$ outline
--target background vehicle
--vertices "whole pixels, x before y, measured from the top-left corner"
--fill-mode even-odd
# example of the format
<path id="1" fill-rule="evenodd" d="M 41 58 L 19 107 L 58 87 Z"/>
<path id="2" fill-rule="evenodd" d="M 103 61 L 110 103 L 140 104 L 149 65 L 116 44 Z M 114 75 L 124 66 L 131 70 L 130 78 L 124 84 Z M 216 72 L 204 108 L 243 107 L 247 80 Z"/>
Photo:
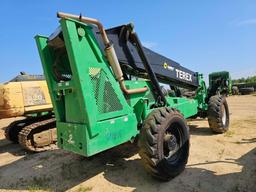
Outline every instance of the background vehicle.
<path id="1" fill-rule="evenodd" d="M 16 77 L 8 82 L 0 85 L 0 118 L 8 118 L 13 117 L 24 116 L 25 118 L 21 120 L 15 121 L 8 126 L 5 131 L 6 138 L 12 141 L 12 142 L 19 143 L 21 146 L 30 151 L 43 151 L 49 149 L 56 141 L 56 125 L 54 116 L 52 110 L 52 106 L 46 82 L 44 79 L 43 75 L 29 75 L 22 73 Z"/>
<path id="2" fill-rule="evenodd" d="M 217 93 L 227 96 L 232 94 L 232 81 L 229 72 L 225 71 L 219 71 L 221 72 L 217 72 L 211 73 L 209 75 L 209 90 L 213 92 L 212 94 Z"/>

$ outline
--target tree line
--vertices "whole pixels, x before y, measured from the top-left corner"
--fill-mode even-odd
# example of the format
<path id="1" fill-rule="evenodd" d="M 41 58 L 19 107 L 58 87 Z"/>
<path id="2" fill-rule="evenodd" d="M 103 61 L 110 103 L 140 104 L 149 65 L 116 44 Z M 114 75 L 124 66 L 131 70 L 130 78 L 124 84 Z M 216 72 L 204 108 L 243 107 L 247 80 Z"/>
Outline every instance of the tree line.
<path id="1" fill-rule="evenodd" d="M 256 75 L 254 76 L 253 76 L 245 78 L 234 79 L 232 80 L 234 84 L 235 83 L 256 83 Z"/>

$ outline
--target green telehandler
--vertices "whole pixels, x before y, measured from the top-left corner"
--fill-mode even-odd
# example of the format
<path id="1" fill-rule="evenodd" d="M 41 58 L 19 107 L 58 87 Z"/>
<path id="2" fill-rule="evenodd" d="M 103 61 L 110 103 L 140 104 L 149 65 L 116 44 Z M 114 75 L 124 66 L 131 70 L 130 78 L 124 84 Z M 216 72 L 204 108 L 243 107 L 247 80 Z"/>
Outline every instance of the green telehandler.
<path id="1" fill-rule="evenodd" d="M 218 72 L 214 72 L 209 74 L 209 90 L 213 92 L 214 95 L 217 92 L 222 95 L 229 96 L 227 95 L 232 95 L 232 82 L 230 74 L 228 71 L 222 71 Z"/>
<path id="2" fill-rule="evenodd" d="M 214 132 L 222 133 L 228 130 L 229 124 L 229 111 L 225 97 L 206 88 L 202 74 L 189 70 L 172 60 L 142 46 L 132 24 L 123 25 L 106 30 L 98 20 L 86 17 L 58 12 L 57 16 L 60 18 L 60 25 L 54 33 L 48 37 L 39 35 L 35 37 L 37 44 L 52 102 L 56 119 L 58 147 L 88 157 L 126 142 L 131 141 L 138 141 L 139 149 L 139 154 L 146 169 L 151 175 L 159 179 L 167 181 L 176 176 L 184 170 L 189 156 L 189 130 L 185 119 L 193 117 L 208 117 L 209 126 Z M 193 92 L 189 97 L 183 96 L 179 90 L 180 86 Z"/>

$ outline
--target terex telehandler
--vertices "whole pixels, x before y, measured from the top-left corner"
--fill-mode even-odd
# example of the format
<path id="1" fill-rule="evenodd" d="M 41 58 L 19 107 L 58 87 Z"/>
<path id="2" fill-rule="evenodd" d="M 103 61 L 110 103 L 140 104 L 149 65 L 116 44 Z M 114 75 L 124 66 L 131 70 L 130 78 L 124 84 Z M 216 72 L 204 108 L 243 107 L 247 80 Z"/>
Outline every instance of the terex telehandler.
<path id="1" fill-rule="evenodd" d="M 138 139 L 139 153 L 146 170 L 155 177 L 164 180 L 168 180 L 176 176 L 184 170 L 189 154 L 189 131 L 185 118 L 208 117 L 209 125 L 214 132 L 222 133 L 228 130 L 229 124 L 229 112 L 227 103 L 225 98 L 216 92 L 207 89 L 202 75 L 187 69 L 175 62 L 142 46 L 132 24 L 123 25 L 106 30 L 98 20 L 81 16 L 63 13 L 57 13 L 60 20 L 60 27 L 50 37 L 40 36 L 35 37 L 52 101 L 56 119 L 57 133 L 57 142 L 59 147 L 85 156 L 91 156 L 126 142 Z M 180 86 L 190 91 L 189 97 L 185 97 L 179 90 Z M 171 87 L 167 91 L 166 85 Z M 162 83 L 166 86 L 161 87 Z"/>

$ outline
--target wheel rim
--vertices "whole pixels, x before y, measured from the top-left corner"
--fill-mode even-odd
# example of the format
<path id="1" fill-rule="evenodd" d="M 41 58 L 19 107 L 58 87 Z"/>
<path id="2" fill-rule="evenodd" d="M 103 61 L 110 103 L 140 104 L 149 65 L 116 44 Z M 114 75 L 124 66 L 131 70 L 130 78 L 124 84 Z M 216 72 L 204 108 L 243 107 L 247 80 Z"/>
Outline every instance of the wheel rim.
<path id="1" fill-rule="evenodd" d="M 179 124 L 178 123 L 174 123 L 176 124 L 170 126 L 166 131 L 164 137 L 164 141 L 163 145 L 164 157 L 169 160 L 175 160 L 178 158 L 178 154 L 177 152 L 181 147 L 183 143 L 181 128 Z"/>
<path id="2" fill-rule="evenodd" d="M 177 140 L 175 136 L 169 133 L 166 133 L 164 137 L 164 154 L 166 158 L 168 158 L 172 156 L 178 149 L 178 147 Z"/>
<path id="3" fill-rule="evenodd" d="M 225 106 L 223 104 L 222 109 L 222 122 L 225 127 L 226 124 L 226 120 L 227 118 Z"/>

